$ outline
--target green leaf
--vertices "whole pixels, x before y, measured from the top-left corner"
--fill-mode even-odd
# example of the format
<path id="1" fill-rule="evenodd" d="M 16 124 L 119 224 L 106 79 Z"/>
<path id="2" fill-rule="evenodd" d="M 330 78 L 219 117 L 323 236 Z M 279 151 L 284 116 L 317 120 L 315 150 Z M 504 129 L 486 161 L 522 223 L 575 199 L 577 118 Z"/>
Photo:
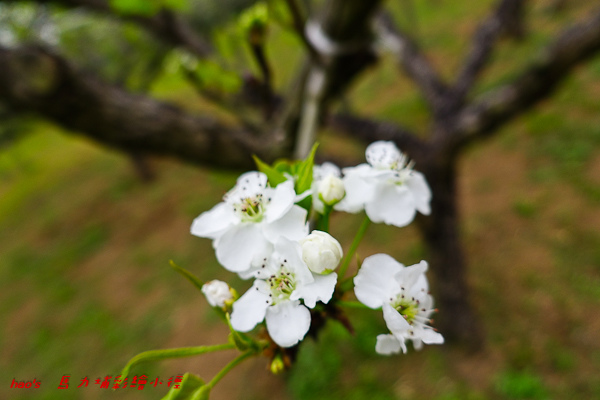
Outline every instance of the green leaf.
<path id="1" fill-rule="evenodd" d="M 171 267 L 181 274 L 182 275 L 195 286 L 200 290 L 202 290 L 203 282 L 193 274 L 189 271 L 179 266 L 172 260 L 169 261 Z"/>
<path id="2" fill-rule="evenodd" d="M 292 167 L 293 163 L 288 160 L 284 159 L 280 159 L 282 160 L 278 160 L 273 164 L 273 168 L 278 171 L 282 173 L 288 173 L 293 176 L 292 171 Z"/>
<path id="3" fill-rule="evenodd" d="M 161 6 L 160 2 L 144 0 L 110 0 L 109 3 L 112 9 L 121 14 L 126 15 L 139 15 L 150 16 L 156 14 L 160 10 Z"/>
<path id="4" fill-rule="evenodd" d="M 187 0 L 162 0 L 162 3 L 163 7 L 174 10 L 182 10 L 187 8 L 189 4 Z"/>
<path id="5" fill-rule="evenodd" d="M 312 147 L 311 151 L 306 159 L 296 162 L 292 167 L 292 171 L 295 178 L 295 192 L 299 195 L 310 189 L 313 181 L 313 175 L 314 159 L 318 143 L 317 143 Z M 298 205 L 310 212 L 312 205 L 312 197 L 308 196 L 298 203 Z"/>
<path id="6" fill-rule="evenodd" d="M 110 7 L 117 12 L 123 15 L 130 15 L 151 16 L 156 14 L 163 8 L 178 10 L 184 9 L 187 5 L 187 0 L 113 0 L 109 0 Z"/>
<path id="7" fill-rule="evenodd" d="M 187 400 L 191 399 L 194 394 L 199 391 L 199 389 L 205 385 L 205 382 L 199 377 L 195 375 L 189 373 L 185 373 L 179 388 L 171 387 L 171 388 L 165 397 L 160 400 Z"/>
<path id="8" fill-rule="evenodd" d="M 270 166 L 261 160 L 255 155 L 252 156 L 257 166 L 258 170 L 266 175 L 271 186 L 274 187 L 281 183 L 285 182 L 288 179 L 284 175 L 273 167 Z"/>
<path id="9" fill-rule="evenodd" d="M 228 343 L 227 344 L 208 346 L 202 346 L 179 348 L 147 351 L 137 355 L 130 360 L 121 372 L 121 379 L 124 380 L 128 375 L 132 367 L 142 362 L 163 360 L 165 359 L 189 357 L 222 350 L 235 349 L 235 345 Z"/>

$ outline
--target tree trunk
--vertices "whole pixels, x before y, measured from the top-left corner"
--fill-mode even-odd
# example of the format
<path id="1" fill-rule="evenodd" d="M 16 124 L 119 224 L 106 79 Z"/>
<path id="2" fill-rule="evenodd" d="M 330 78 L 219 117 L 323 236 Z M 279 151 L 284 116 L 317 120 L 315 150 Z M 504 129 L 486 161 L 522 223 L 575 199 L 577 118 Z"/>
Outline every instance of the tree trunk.
<path id="1" fill-rule="evenodd" d="M 435 275 L 434 288 L 434 295 L 440 312 L 435 317 L 436 321 L 435 325 L 448 341 L 462 343 L 473 349 L 479 348 L 483 342 L 483 333 L 478 319 L 469 301 L 469 287 L 467 281 L 465 256 L 459 235 L 459 219 L 457 207 L 457 200 L 455 159 L 451 157 L 450 161 L 442 162 L 435 161 L 421 164 L 420 169 L 425 174 L 433 194 L 431 204 L 431 215 L 420 219 L 420 227 L 429 251 L 428 259 L 431 269 Z"/>

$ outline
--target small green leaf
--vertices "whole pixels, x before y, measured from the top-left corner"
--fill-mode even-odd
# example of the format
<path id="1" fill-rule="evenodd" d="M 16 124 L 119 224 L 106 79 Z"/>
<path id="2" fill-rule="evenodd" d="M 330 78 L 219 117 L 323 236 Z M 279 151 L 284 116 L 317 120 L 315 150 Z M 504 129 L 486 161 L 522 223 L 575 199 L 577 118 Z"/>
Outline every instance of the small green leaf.
<path id="1" fill-rule="evenodd" d="M 205 382 L 199 377 L 195 375 L 189 373 L 185 373 L 179 388 L 172 387 L 169 391 L 166 396 L 160 400 L 187 400 L 192 399 L 194 394 L 199 391 L 199 389 L 205 385 Z"/>
<path id="2" fill-rule="evenodd" d="M 163 8 L 177 10 L 185 9 L 187 5 L 187 0 L 155 0 L 151 1 L 145 0 L 109 0 L 110 7 L 117 12 L 123 15 L 130 15 L 151 16 L 156 14 Z"/>
<path id="3" fill-rule="evenodd" d="M 313 177 L 314 158 L 318 146 L 317 142 L 312 148 L 310 153 L 308 157 L 301 161 L 296 164 L 296 173 L 294 174 L 296 177 L 296 193 L 300 194 L 311 188 Z"/>
<path id="4" fill-rule="evenodd" d="M 159 2 L 143 0 L 110 0 L 109 3 L 112 9 L 121 14 L 126 15 L 137 15 L 150 16 L 155 14 L 159 11 L 161 7 L 161 3 Z"/>
<path id="5" fill-rule="evenodd" d="M 287 173 L 293 176 L 292 172 L 292 168 L 293 162 L 292 164 L 289 160 L 283 159 L 279 160 L 278 160 L 273 164 L 273 168 L 278 171 L 282 173 Z"/>
<path id="6" fill-rule="evenodd" d="M 312 147 L 311 151 L 306 159 L 296 162 L 292 167 L 292 171 L 295 178 L 295 192 L 299 195 L 311 189 L 313 178 L 314 159 L 318 143 L 317 143 Z M 312 196 L 308 196 L 298 203 L 298 205 L 310 212 L 312 204 Z"/>
<path id="7" fill-rule="evenodd" d="M 255 155 L 252 156 L 257 166 L 258 170 L 266 175 L 271 186 L 274 187 L 281 183 L 285 182 L 288 179 L 284 175 L 273 167 L 270 166 L 261 160 Z"/>
<path id="8" fill-rule="evenodd" d="M 202 290 L 203 282 L 193 274 L 189 271 L 179 266 L 172 260 L 170 260 L 170 266 L 182 275 L 187 279 L 195 286 L 200 290 Z"/>

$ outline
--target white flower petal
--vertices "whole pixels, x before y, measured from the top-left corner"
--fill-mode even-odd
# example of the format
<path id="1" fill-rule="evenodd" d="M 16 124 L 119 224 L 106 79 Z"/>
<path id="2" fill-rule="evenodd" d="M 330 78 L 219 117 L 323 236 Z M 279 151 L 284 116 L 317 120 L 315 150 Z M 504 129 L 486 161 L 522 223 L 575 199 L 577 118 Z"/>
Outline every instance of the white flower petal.
<path id="1" fill-rule="evenodd" d="M 330 175 L 337 177 L 341 177 L 341 170 L 334 164 L 330 162 L 326 162 L 320 165 L 314 165 L 313 170 L 313 180 L 318 181 Z"/>
<path id="2" fill-rule="evenodd" d="M 396 354 L 403 350 L 404 353 L 406 353 L 406 348 L 403 341 L 398 340 L 395 336 L 388 334 L 382 334 L 377 336 L 377 341 L 375 350 L 378 354 L 387 355 Z"/>
<path id="3" fill-rule="evenodd" d="M 416 339 L 412 339 L 413 345 L 413 347 L 416 349 L 414 350 L 420 351 L 423 347 L 423 341 L 419 338 L 414 338 Z"/>
<path id="4" fill-rule="evenodd" d="M 395 164 L 398 164 L 402 159 L 402 154 L 394 143 L 390 141 L 377 141 L 370 144 L 367 148 L 365 153 L 367 161 L 369 164 L 376 168 L 383 169 L 388 169 Z"/>
<path id="5" fill-rule="evenodd" d="M 395 297 L 401 289 L 393 278 L 396 274 L 404 269 L 403 265 L 395 260 L 390 256 L 386 254 L 376 254 L 365 259 L 357 275 L 354 279 L 355 288 L 354 289 L 357 299 L 364 304 L 371 308 L 378 308 L 388 301 L 390 297 Z"/>
<path id="6" fill-rule="evenodd" d="M 196 236 L 213 239 L 215 239 L 230 227 L 230 226 L 239 221 L 234 214 L 230 206 L 223 202 L 218 204 L 210 210 L 201 214 L 196 218 L 195 218 L 191 227 L 191 233 Z"/>
<path id="7" fill-rule="evenodd" d="M 290 347 L 296 344 L 304 338 L 310 327 L 311 318 L 309 310 L 298 301 L 287 301 L 271 307 L 267 310 L 266 317 L 266 323 L 269 334 L 275 343 L 282 347 Z"/>
<path id="8" fill-rule="evenodd" d="M 436 332 L 432 329 L 423 329 L 419 334 L 420 339 L 426 344 L 442 344 L 444 343 L 444 339 L 442 335 L 440 333 Z"/>
<path id="9" fill-rule="evenodd" d="M 266 283 L 257 279 L 249 290 L 233 304 L 233 311 L 231 315 L 231 323 L 234 330 L 242 332 L 247 332 L 253 329 L 258 323 L 262 322 L 265 317 L 266 312 L 269 305 L 269 296 L 261 291 L 260 286 Z"/>
<path id="10" fill-rule="evenodd" d="M 384 319 L 388 328 L 394 335 L 399 336 L 403 336 L 405 332 L 411 328 L 411 326 L 400 313 L 396 310 L 388 303 L 383 303 L 383 313 Z"/>
<path id="11" fill-rule="evenodd" d="M 300 285 L 312 283 L 314 280 L 313 276 L 308 267 L 302 259 L 302 250 L 299 243 L 285 238 L 286 237 L 280 237 L 275 245 L 275 250 L 273 256 L 274 271 L 278 271 L 282 263 L 290 270 L 288 271 L 294 274 L 295 280 Z"/>
<path id="12" fill-rule="evenodd" d="M 421 261 L 420 263 L 404 268 L 396 274 L 394 275 L 394 279 L 398 282 L 401 287 L 404 287 L 408 290 L 415 288 L 415 291 L 419 291 L 424 288 L 426 293 L 428 290 L 428 284 L 426 279 L 425 274 L 428 268 L 428 263 L 425 261 Z M 412 292 L 411 295 L 415 295 Z"/>
<path id="13" fill-rule="evenodd" d="M 251 171 L 243 174 L 237 179 L 236 188 L 238 191 L 237 193 L 242 197 L 250 197 L 254 196 L 258 193 L 262 193 L 267 186 L 267 177 L 264 173 L 256 171 Z"/>
<path id="14" fill-rule="evenodd" d="M 216 255 L 218 261 L 228 270 L 234 272 L 242 272 L 250 269 L 252 261 L 255 259 L 256 255 L 260 255 L 264 254 L 268 251 L 269 243 L 264 236 L 258 224 L 248 223 L 243 223 L 230 229 L 215 241 Z"/>
<path id="15" fill-rule="evenodd" d="M 269 191 L 269 195 L 271 199 L 265 211 L 265 215 L 267 223 L 271 223 L 274 221 L 279 219 L 290 210 L 294 204 L 296 194 L 294 190 L 294 182 L 289 180 L 279 184 L 276 188 Z"/>
<path id="16" fill-rule="evenodd" d="M 337 282 L 337 273 L 332 273 L 327 275 L 314 275 L 314 282 L 309 284 L 300 286 L 291 294 L 290 299 L 293 300 L 303 299 L 306 306 L 310 308 L 314 308 L 318 300 L 326 304 L 328 303 L 332 296 Z"/>
<path id="17" fill-rule="evenodd" d="M 268 262 L 274 250 L 273 245 L 270 243 L 265 247 L 263 252 L 256 252 L 251 262 L 251 267 L 247 270 L 238 272 L 238 276 L 245 280 L 251 278 L 265 279 L 274 272 L 269 268 L 270 264 Z"/>
<path id="18" fill-rule="evenodd" d="M 412 193 L 415 199 L 415 203 L 416 209 L 420 212 L 425 215 L 429 215 L 431 211 L 430 206 L 431 197 L 432 197 L 431 191 L 423 174 L 417 171 L 412 171 L 410 177 L 406 182 L 406 184 Z"/>
<path id="19" fill-rule="evenodd" d="M 383 222 L 389 225 L 393 225 L 398 227 L 402 227 L 408 225 L 413 220 L 416 213 L 414 198 L 410 192 L 406 187 L 387 183 L 377 185 L 374 194 L 373 199 L 367 203 L 365 209 L 368 217 L 374 222 Z"/>
<path id="20" fill-rule="evenodd" d="M 301 207 L 294 204 L 288 211 L 288 212 L 273 222 L 269 223 L 263 225 L 263 231 L 266 238 L 273 243 L 275 243 L 281 235 L 291 240 L 298 240 L 304 237 L 308 234 L 308 225 L 306 221 L 307 211 Z"/>
<path id="21" fill-rule="evenodd" d="M 343 182 L 346 194 L 342 200 L 333 207 L 336 210 L 352 213 L 360 212 L 365 207 L 365 203 L 371 201 L 374 193 L 374 185 L 366 181 L 363 176 L 370 173 L 372 168 L 366 164 L 362 164 L 358 166 L 344 169 L 344 174 Z"/>

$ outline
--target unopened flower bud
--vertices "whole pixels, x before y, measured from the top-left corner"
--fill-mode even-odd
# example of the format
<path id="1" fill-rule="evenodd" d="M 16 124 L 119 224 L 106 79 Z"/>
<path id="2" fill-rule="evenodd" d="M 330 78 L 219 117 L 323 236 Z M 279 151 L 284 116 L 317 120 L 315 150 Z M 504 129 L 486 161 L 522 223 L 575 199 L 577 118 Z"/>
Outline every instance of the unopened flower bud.
<path id="1" fill-rule="evenodd" d="M 272 361 L 270 367 L 271 372 L 275 375 L 279 374 L 285 370 L 285 364 L 281 356 L 282 355 L 277 355 Z"/>
<path id="2" fill-rule="evenodd" d="M 319 274 L 328 274 L 336 269 L 343 255 L 343 251 L 339 242 L 329 234 L 325 232 L 315 230 L 305 238 L 300 241 L 302 249 L 302 258 L 312 272 Z"/>
<path id="3" fill-rule="evenodd" d="M 202 286 L 202 291 L 206 297 L 210 305 L 214 307 L 225 307 L 227 302 L 231 301 L 234 297 L 232 292 L 228 284 L 222 281 L 214 280 L 207 283 Z"/>
<path id="4" fill-rule="evenodd" d="M 318 195 L 321 200 L 327 205 L 331 206 L 339 202 L 345 195 L 345 191 L 342 179 L 334 175 L 330 174 L 323 178 L 319 184 L 318 189 Z"/>

